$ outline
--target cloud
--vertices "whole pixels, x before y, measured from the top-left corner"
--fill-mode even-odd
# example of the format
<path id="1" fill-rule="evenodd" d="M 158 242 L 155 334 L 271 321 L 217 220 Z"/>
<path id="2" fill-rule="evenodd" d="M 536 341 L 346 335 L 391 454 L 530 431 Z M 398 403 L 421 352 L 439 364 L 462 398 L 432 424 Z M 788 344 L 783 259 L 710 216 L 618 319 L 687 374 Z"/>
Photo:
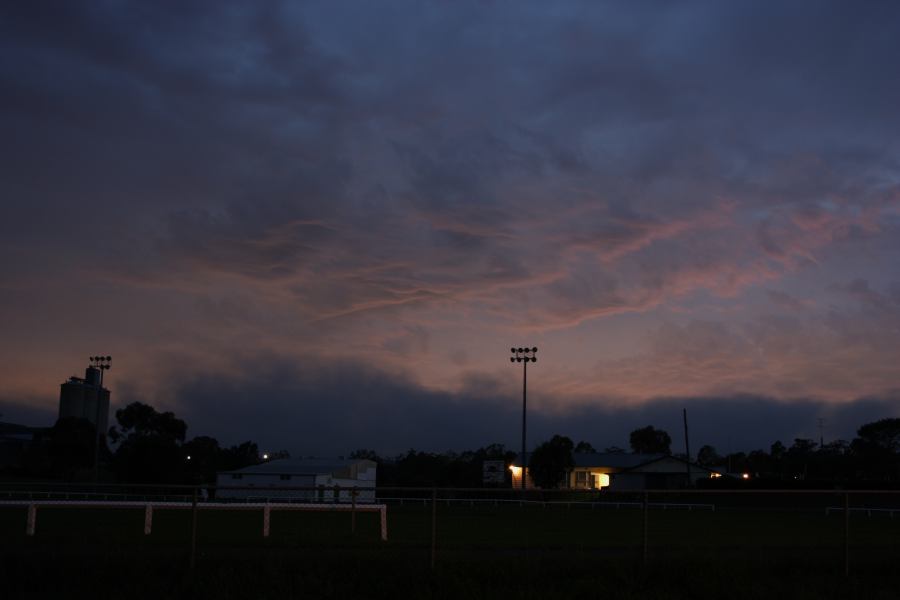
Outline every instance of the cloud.
<path id="1" fill-rule="evenodd" d="M 892 57 L 900 53 L 896 5 L 824 2 L 811 11 L 778 3 L 615 7 L 604 3 L 437 4 L 387 3 L 354 5 L 222 2 L 206 6 L 124 4 L 3 6 L 0 21 L 0 124 L 8 134 L 0 143 L 0 190 L 7 212 L 0 228 L 0 329 L 0 357 L 20 365 L 8 383 L 16 395 L 49 405 L 47 373 L 67 373 L 97 347 L 132 361 L 121 379 L 153 398 L 176 365 L 212 379 L 239 355 L 317 355 L 324 370 L 331 361 L 365 363 L 431 391 L 433 404 L 452 406 L 456 395 L 490 381 L 470 374 L 513 339 L 553 340 L 543 384 L 554 405 L 575 412 L 590 398 L 754 394 L 773 397 L 845 399 L 895 390 L 898 338 L 892 258 L 898 253 L 898 122 L 894 114 L 900 95 Z"/>
<path id="2" fill-rule="evenodd" d="M 270 448 L 286 448 L 299 455 L 345 454 L 358 447 L 370 447 L 389 455 L 413 448 L 429 451 L 460 450 L 500 442 L 515 450 L 519 444 L 521 408 L 516 388 L 474 372 L 462 392 L 451 394 L 424 389 L 409 381 L 358 363 L 318 363 L 311 359 L 301 367 L 271 358 L 256 368 L 246 368 L 229 377 L 214 374 L 177 381 L 173 397 L 179 406 L 176 412 L 191 424 L 191 435 L 212 434 L 229 443 L 251 438 Z M 721 452 L 766 448 L 777 439 L 789 444 L 797 437 L 818 438 L 818 417 L 826 418 L 828 439 L 852 439 L 859 425 L 893 414 L 897 392 L 885 396 L 854 399 L 835 404 L 810 399 L 747 395 L 684 397 L 665 397 L 628 405 L 602 400 L 571 411 L 555 411 L 532 404 L 528 414 L 530 446 L 556 433 L 590 441 L 595 447 L 626 446 L 629 431 L 650 424 L 667 429 L 674 439 L 674 450 L 682 447 L 681 409 L 688 408 L 694 451 L 705 443 L 715 445 Z"/>

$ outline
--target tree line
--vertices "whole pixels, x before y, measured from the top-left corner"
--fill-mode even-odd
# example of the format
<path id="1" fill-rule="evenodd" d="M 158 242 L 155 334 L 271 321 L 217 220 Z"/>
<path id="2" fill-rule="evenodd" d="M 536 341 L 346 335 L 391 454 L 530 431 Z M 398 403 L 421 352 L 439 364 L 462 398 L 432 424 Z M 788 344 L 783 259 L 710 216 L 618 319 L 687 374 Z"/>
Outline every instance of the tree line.
<path id="1" fill-rule="evenodd" d="M 708 485 L 723 486 L 733 485 L 738 478 L 745 485 L 764 487 L 827 487 L 859 483 L 868 487 L 892 487 L 900 484 L 900 418 L 885 418 L 860 426 L 853 441 L 837 440 L 826 443 L 816 443 L 813 439 L 796 438 L 789 447 L 780 441 L 773 442 L 768 451 L 759 448 L 748 453 L 742 451 L 722 455 L 711 445 L 702 445 L 693 461 L 727 476 L 708 481 Z M 566 471 L 575 465 L 574 454 L 595 451 L 592 445 L 583 441 L 576 444 L 568 437 L 556 435 L 535 448 L 529 460 L 529 470 L 536 485 L 543 488 L 558 487 Z M 642 454 L 663 454 L 686 458 L 683 453 L 671 453 L 671 438 L 668 433 L 651 425 L 631 432 L 629 439 L 632 452 Z M 612 453 L 626 452 L 622 448 L 608 447 L 603 452 Z"/>
<path id="2" fill-rule="evenodd" d="M 258 446 L 253 440 L 225 447 L 214 438 L 202 435 L 187 440 L 187 423 L 170 412 L 159 412 L 150 405 L 135 402 L 115 412 L 117 424 L 101 437 L 99 460 L 103 479 L 126 483 L 213 483 L 218 471 L 235 470 L 262 462 Z M 97 431 L 95 426 L 87 419 L 68 417 L 60 419 L 27 448 L 18 467 L 7 470 L 6 475 L 20 478 L 80 481 L 92 479 Z M 289 455 L 284 451 L 272 454 L 270 459 Z"/>
<path id="3" fill-rule="evenodd" d="M 257 444 L 249 440 L 233 446 L 221 446 L 215 438 L 201 435 L 187 440 L 187 423 L 170 412 L 160 412 L 148 404 L 136 402 L 116 411 L 116 424 L 102 439 L 99 458 L 105 480 L 133 483 L 214 483 L 217 472 L 234 470 L 263 462 Z M 815 486 L 859 482 L 869 485 L 900 485 L 900 418 L 886 418 L 860 426 L 853 441 L 836 440 L 825 444 L 798 437 L 788 446 L 777 440 L 766 450 L 720 454 L 712 445 L 703 445 L 693 458 L 698 464 L 724 473 L 747 474 L 755 485 L 781 487 L 789 484 Z M 511 477 L 507 467 L 520 456 L 497 442 L 471 451 L 435 453 L 412 450 L 386 458 L 369 449 L 356 449 L 347 457 L 374 460 L 378 465 L 378 485 L 390 486 L 482 487 L 484 461 L 503 461 L 506 486 Z M 20 465 L 3 473 L 8 477 L 79 480 L 92 478 L 96 429 L 85 419 L 63 418 L 45 432 L 39 441 L 28 447 Z M 546 489 L 559 486 L 564 473 L 575 465 L 575 454 L 599 452 L 589 441 L 577 441 L 558 434 L 536 446 L 528 458 L 529 472 L 537 485 Z M 670 434 L 650 425 L 630 432 L 629 443 L 631 453 L 685 456 L 672 452 Z M 610 446 L 601 449 L 605 453 L 627 453 L 625 448 Z M 290 457 L 286 450 L 268 454 L 269 459 Z"/>

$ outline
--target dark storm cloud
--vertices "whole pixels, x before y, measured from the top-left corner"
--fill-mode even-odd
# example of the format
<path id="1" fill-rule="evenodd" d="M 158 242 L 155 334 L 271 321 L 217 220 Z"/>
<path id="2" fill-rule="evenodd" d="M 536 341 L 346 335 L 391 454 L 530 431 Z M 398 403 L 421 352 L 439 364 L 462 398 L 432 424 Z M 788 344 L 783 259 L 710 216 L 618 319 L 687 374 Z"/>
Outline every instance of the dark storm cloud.
<path id="1" fill-rule="evenodd" d="M 432 391 L 358 363 L 319 363 L 313 359 L 298 365 L 273 358 L 229 376 L 202 376 L 178 383 L 177 399 L 182 408 L 176 411 L 192 425 L 190 435 L 213 435 L 230 443 L 253 438 L 269 449 L 285 448 L 297 454 L 345 454 L 358 447 L 368 447 L 393 455 L 409 448 L 431 451 L 462 450 L 500 441 L 513 449 L 519 448 L 521 409 L 520 398 L 497 380 L 472 373 L 462 393 L 450 394 Z M 826 419 L 826 439 L 852 439 L 859 425 L 897 414 L 899 395 L 856 399 L 845 404 L 835 405 L 800 398 L 782 399 L 760 396 L 657 398 L 635 407 L 608 401 L 566 412 L 531 408 L 528 418 L 530 446 L 558 433 L 591 442 L 595 447 L 628 446 L 628 432 L 649 424 L 666 429 L 672 435 L 674 451 L 683 449 L 682 409 L 688 410 L 694 452 L 703 444 L 712 444 L 722 452 L 765 448 L 778 439 L 790 445 L 795 438 L 819 438 L 818 417 Z"/>

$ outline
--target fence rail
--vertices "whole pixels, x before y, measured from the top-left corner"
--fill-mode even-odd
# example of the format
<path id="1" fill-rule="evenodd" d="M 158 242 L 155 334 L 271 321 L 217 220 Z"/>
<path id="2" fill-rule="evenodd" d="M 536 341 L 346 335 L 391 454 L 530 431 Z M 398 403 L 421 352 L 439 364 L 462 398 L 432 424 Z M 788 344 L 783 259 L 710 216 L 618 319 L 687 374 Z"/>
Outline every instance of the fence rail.
<path id="1" fill-rule="evenodd" d="M 270 538 L 272 512 L 350 514 L 349 533 L 356 534 L 357 513 L 377 513 L 380 518 L 380 540 L 386 544 L 388 508 L 395 513 L 392 520 L 402 533 L 397 543 L 427 548 L 430 568 L 438 564 L 438 552 L 454 552 L 454 548 L 467 548 L 467 532 L 483 546 L 491 547 L 486 528 L 498 523 L 509 528 L 498 527 L 498 544 L 529 544 L 526 532 L 538 522 L 568 513 L 568 521 L 552 521 L 553 526 L 566 522 L 577 530 L 604 527 L 626 518 L 631 525 L 618 525 L 637 550 L 640 564 L 646 566 L 658 550 L 674 544 L 670 530 L 687 531 L 679 519 L 694 519 L 689 523 L 705 532 L 732 528 L 750 513 L 758 524 L 774 523 L 773 527 L 795 527 L 796 515 L 818 515 L 803 526 L 820 538 L 823 531 L 836 553 L 841 555 L 842 572 L 850 574 L 851 554 L 870 542 L 881 544 L 879 534 L 854 524 L 860 538 L 851 548 L 851 515 L 887 515 L 892 519 L 900 510 L 900 490 L 721 490 L 699 489 L 661 490 L 525 490 L 493 488 L 442 488 L 415 486 L 393 487 L 329 487 L 338 502 L 311 502 L 305 492 L 321 492 L 322 486 L 279 486 L 276 491 L 256 486 L 113 485 L 0 482 L 0 507 L 26 507 L 26 533 L 29 538 L 53 534 L 37 527 L 39 508 L 144 510 L 144 536 L 153 534 L 153 513 L 168 510 L 190 511 L 190 566 L 197 560 L 199 514 L 254 510 L 262 514 L 261 540 Z M 223 498 L 230 489 L 253 493 L 240 498 Z M 563 547 L 574 539 L 552 538 L 552 547 Z M 900 537 L 900 531 L 888 530 L 882 535 Z M 622 511 L 620 516 L 602 517 L 608 511 Z M 836 514 L 843 517 L 838 527 L 830 517 Z M 680 547 L 690 547 L 690 540 L 676 540 Z M 727 545 L 738 541 L 723 533 Z M 748 526 L 739 535 L 751 535 L 753 529 Z M 525 542 L 516 542 L 516 536 L 524 536 Z M 671 510 L 672 518 L 659 514 Z M 691 517 L 677 515 L 697 512 Z"/>

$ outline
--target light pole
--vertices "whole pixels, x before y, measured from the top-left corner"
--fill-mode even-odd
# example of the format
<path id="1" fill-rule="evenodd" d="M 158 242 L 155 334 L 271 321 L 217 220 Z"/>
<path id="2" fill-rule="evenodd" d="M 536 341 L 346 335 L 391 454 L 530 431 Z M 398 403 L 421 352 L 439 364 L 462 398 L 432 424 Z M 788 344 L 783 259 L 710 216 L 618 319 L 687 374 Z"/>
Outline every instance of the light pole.
<path id="1" fill-rule="evenodd" d="M 99 479 L 99 459 L 100 433 L 100 416 L 101 404 L 103 396 L 103 377 L 104 371 L 111 368 L 111 356 L 92 356 L 90 359 L 90 366 L 99 370 L 100 374 L 99 387 L 97 391 L 95 421 L 95 431 L 96 429 L 94 456 L 94 478 L 95 484 Z"/>
<path id="2" fill-rule="evenodd" d="M 523 362 L 523 379 L 522 402 L 522 455 L 521 460 L 522 464 L 521 479 L 521 487 L 523 491 L 526 489 L 526 471 L 527 467 L 526 460 L 526 397 L 527 375 L 527 365 L 529 361 L 536 362 L 536 357 L 537 347 L 527 348 L 520 347 L 511 349 L 512 356 L 510 358 L 510 362 Z"/>

